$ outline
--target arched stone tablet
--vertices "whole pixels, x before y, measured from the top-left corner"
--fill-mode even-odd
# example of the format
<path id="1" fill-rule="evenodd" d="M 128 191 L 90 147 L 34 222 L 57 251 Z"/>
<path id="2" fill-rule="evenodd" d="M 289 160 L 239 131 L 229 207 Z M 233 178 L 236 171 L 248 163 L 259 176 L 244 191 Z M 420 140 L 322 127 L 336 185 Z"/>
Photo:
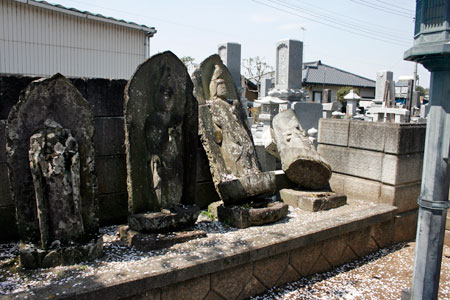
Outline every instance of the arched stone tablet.
<path id="1" fill-rule="evenodd" d="M 98 208 L 96 196 L 97 192 L 97 181 L 95 173 L 93 138 L 94 132 L 93 116 L 88 103 L 70 81 L 59 73 L 50 78 L 33 81 L 22 93 L 18 102 L 11 111 L 8 118 L 6 135 L 7 141 L 7 160 L 11 190 L 15 205 L 19 234 L 22 241 L 37 242 L 40 236 L 35 193 L 29 159 L 30 138 L 37 132 L 47 127 L 47 124 L 56 123 L 71 132 L 78 143 L 80 183 L 79 196 L 81 200 L 81 212 L 84 231 L 87 235 L 98 233 L 98 223 L 97 212 Z"/>
<path id="2" fill-rule="evenodd" d="M 193 85 L 185 66 L 172 52 L 168 51 L 153 56 L 138 67 L 125 89 L 124 113 L 125 117 L 125 139 L 127 162 L 127 183 L 129 202 L 129 213 L 133 214 L 149 211 L 158 211 L 162 208 L 167 208 L 173 205 L 183 203 L 185 199 L 193 199 L 195 195 L 195 176 L 196 172 L 195 151 L 198 138 L 198 130 L 197 103 L 192 93 Z"/>

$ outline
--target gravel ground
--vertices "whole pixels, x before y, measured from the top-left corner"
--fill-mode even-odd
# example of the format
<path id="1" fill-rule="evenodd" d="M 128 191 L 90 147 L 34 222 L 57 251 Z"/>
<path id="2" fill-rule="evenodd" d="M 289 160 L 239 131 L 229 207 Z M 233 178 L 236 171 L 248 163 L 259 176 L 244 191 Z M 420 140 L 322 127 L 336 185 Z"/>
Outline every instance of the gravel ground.
<path id="1" fill-rule="evenodd" d="M 278 299 L 282 300 L 307 299 L 360 299 L 375 300 L 400 299 L 402 290 L 410 286 L 412 276 L 415 242 L 399 244 L 383 249 L 356 261 L 341 266 L 331 271 L 304 278 L 298 281 L 292 282 L 280 287 L 272 289 L 262 295 L 250 298 L 253 300 L 261 300 Z M 450 299 L 450 258 L 443 256 L 440 282 L 439 299 Z M 444 250 L 449 251 L 449 247 L 445 246 Z"/>

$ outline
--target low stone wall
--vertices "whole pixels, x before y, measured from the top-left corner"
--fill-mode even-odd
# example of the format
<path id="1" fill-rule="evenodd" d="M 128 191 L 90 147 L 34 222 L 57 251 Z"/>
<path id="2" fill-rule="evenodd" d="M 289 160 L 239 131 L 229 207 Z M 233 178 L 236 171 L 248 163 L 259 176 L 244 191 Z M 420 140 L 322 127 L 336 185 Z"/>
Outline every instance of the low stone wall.
<path id="1" fill-rule="evenodd" d="M 318 152 L 330 163 L 333 173 L 330 182 L 333 191 L 344 194 L 351 198 L 377 203 L 389 204 L 398 207 L 399 214 L 396 218 L 396 222 L 409 222 L 411 228 L 415 228 L 417 221 L 417 199 L 420 193 L 426 124 L 404 124 L 378 123 L 332 119 L 320 119 L 318 145 Z M 410 231 L 409 233 L 405 232 L 411 239 L 415 237 L 415 231 Z"/>
<path id="2" fill-rule="evenodd" d="M 231 231 L 223 236 L 209 237 L 192 241 L 180 246 L 179 254 L 141 260 L 131 269 L 113 269 L 109 272 L 99 272 L 84 278 L 73 278 L 58 285 L 53 285 L 35 290 L 31 293 L 23 293 L 1 297 L 0 299 L 50 299 L 58 294 L 58 299 L 162 299 L 244 299 L 263 292 L 270 288 L 320 272 L 324 272 L 402 240 L 394 224 L 396 208 L 389 205 L 363 205 L 350 203 L 346 206 L 314 216 L 308 213 L 302 217 L 302 226 L 289 220 L 270 225 L 244 229 L 235 237 Z"/>
<path id="3" fill-rule="evenodd" d="M 98 183 L 99 218 L 102 225 L 126 223 L 128 204 L 126 181 L 126 164 L 124 140 L 123 99 L 126 80 L 115 80 L 92 78 L 70 78 L 73 84 L 90 104 L 94 115 L 95 131 L 94 139 L 96 167 Z M 15 225 L 15 210 L 10 193 L 6 160 L 6 143 L 5 136 L 6 122 L 10 110 L 17 103 L 20 93 L 30 82 L 40 78 L 26 76 L 0 75 L 0 207 L 0 227 L 9 229 L 0 231 L 0 240 L 8 240 L 17 238 L 17 233 Z M 209 203 L 219 200 L 213 185 L 206 156 L 199 141 L 197 160 L 199 165 L 197 177 L 197 197 L 191 201 L 205 208 Z"/>

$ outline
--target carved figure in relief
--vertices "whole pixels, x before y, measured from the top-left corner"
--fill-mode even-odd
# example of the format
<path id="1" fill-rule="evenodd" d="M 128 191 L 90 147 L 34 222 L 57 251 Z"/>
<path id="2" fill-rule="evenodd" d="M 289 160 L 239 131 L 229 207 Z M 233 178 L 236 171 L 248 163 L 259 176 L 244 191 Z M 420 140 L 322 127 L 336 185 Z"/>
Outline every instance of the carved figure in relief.
<path id="1" fill-rule="evenodd" d="M 179 202 L 182 196 L 183 176 L 183 167 L 182 163 L 179 159 L 179 154 L 183 152 L 182 145 L 182 125 L 183 121 L 178 114 L 171 113 L 177 109 L 174 97 L 175 82 L 171 79 L 171 71 L 169 67 L 166 67 L 160 83 L 160 87 L 154 111 L 148 116 L 145 124 L 145 128 L 148 156 L 148 168 L 152 181 L 152 186 L 155 192 L 158 203 L 160 207 L 167 207 L 174 202 Z M 176 176 L 172 176 L 175 172 Z"/>

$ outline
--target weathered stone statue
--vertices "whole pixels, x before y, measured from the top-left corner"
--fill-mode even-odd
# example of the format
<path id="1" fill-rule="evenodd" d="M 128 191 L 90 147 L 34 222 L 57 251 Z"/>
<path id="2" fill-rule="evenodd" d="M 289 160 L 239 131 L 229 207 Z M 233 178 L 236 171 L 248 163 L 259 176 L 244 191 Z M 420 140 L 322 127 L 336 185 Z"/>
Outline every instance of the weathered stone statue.
<path id="1" fill-rule="evenodd" d="M 48 249 L 55 241 L 71 241 L 79 239 L 84 233 L 83 223 L 81 213 L 80 180 L 80 159 L 78 149 L 78 144 L 75 138 L 69 130 L 63 128 L 55 122 L 48 120 L 45 124 L 45 128 L 32 135 L 30 139 L 30 148 L 29 153 L 30 167 L 33 179 L 41 239 L 41 248 Z"/>
<path id="2" fill-rule="evenodd" d="M 10 112 L 7 125 L 7 159 L 10 184 L 15 205 L 19 234 L 22 242 L 19 251 L 21 265 L 28 268 L 49 267 L 64 264 L 70 264 L 96 258 L 102 255 L 102 237 L 98 234 L 97 201 L 97 182 L 95 174 L 93 138 L 94 132 L 93 118 L 89 105 L 76 88 L 63 75 L 57 74 L 50 78 L 32 82 L 22 93 L 18 102 Z"/>
<path id="3" fill-rule="evenodd" d="M 128 240 L 128 243 L 142 250 L 148 250 L 166 246 L 172 242 L 182 241 L 205 235 L 205 232 L 177 236 L 172 239 L 167 237 L 164 243 L 158 243 L 158 238 L 153 234 L 181 229 L 195 223 L 200 209 L 195 205 L 184 205 L 194 202 L 196 169 L 195 151 L 198 139 L 198 105 L 192 93 L 193 85 L 185 66 L 172 52 L 167 51 L 152 57 L 139 66 L 125 88 L 124 114 L 125 118 L 125 140 L 127 163 L 127 182 L 129 211 L 128 226 L 120 229 L 121 237 Z"/>
<path id="4" fill-rule="evenodd" d="M 273 174 L 261 172 L 258 163 L 246 116 L 230 74 L 217 54 L 206 59 L 194 73 L 193 78 L 195 87 L 194 92 L 199 104 L 199 130 L 202 142 L 207 154 L 214 183 L 218 194 L 225 203 L 232 203 L 238 200 L 266 193 L 274 193 L 276 188 Z"/>
<path id="5" fill-rule="evenodd" d="M 331 176 L 331 169 L 329 165 L 317 152 L 312 142 L 311 142 L 299 123 L 294 111 L 291 108 L 276 115 L 273 120 L 273 128 L 278 151 L 280 155 L 283 170 L 290 180 L 305 188 L 318 189 L 324 188 L 328 183 Z"/>
<path id="6" fill-rule="evenodd" d="M 127 164 L 127 181 L 129 200 L 129 212 L 132 214 L 150 211 L 160 211 L 161 209 L 187 202 L 194 197 L 196 167 L 194 150 L 197 142 L 197 104 L 192 93 L 192 83 L 183 63 L 172 52 L 165 52 L 154 56 L 139 66 L 127 85 L 125 91 L 125 101 L 124 105 Z"/>

